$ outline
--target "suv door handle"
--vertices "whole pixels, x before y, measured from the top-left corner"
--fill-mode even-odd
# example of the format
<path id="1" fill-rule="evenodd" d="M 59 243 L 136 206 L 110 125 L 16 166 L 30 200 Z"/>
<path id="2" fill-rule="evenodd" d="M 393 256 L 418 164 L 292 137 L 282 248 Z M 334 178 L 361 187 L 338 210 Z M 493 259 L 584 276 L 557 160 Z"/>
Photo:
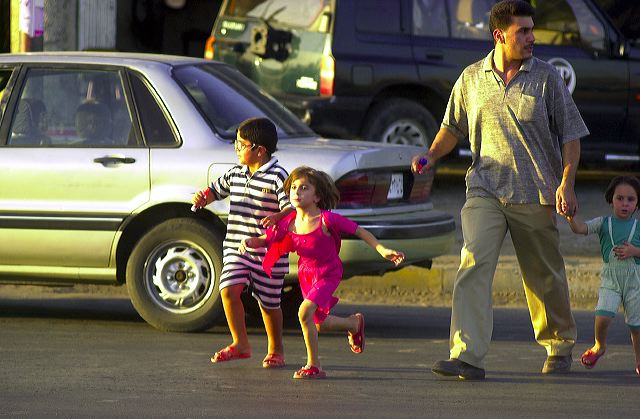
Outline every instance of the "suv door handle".
<path id="1" fill-rule="evenodd" d="M 444 58 L 444 54 L 442 51 L 438 50 L 427 50 L 425 53 L 425 58 L 428 60 L 443 60 Z"/>
<path id="2" fill-rule="evenodd" d="M 95 158 L 93 161 L 101 164 L 105 166 L 109 165 L 120 164 L 130 164 L 135 163 L 136 159 L 131 157 L 111 156 L 102 156 L 104 157 Z"/>

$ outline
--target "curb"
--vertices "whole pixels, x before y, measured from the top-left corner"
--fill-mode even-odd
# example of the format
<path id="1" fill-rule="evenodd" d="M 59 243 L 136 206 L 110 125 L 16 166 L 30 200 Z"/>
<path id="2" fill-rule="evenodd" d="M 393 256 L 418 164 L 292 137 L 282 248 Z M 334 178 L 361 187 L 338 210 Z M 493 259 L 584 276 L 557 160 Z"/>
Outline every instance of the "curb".
<path id="1" fill-rule="evenodd" d="M 410 266 L 394 272 L 389 272 L 382 277 L 368 276 L 358 276 L 342 282 L 336 294 L 346 302 L 362 303 L 435 306 L 450 306 L 453 287 L 460 258 L 451 254 L 435 258 L 431 269 Z M 593 309 L 597 302 L 602 262 L 600 257 L 574 257 L 564 257 L 572 307 L 579 309 Z M 519 306 L 526 307 L 526 300 L 519 267 L 515 256 L 500 256 L 493 283 L 493 306 Z"/>

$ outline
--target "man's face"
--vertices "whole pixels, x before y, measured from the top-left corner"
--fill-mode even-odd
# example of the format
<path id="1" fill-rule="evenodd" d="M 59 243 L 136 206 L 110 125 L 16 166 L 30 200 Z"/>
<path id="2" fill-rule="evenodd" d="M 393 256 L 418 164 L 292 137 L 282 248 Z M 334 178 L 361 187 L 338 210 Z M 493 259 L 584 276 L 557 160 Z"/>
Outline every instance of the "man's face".
<path id="1" fill-rule="evenodd" d="M 500 43 L 508 60 L 523 60 L 529 58 L 533 55 L 533 47 L 535 39 L 533 33 L 533 18 L 524 16 L 512 17 L 512 24 L 505 30 L 495 30 L 498 32 L 496 41 Z"/>

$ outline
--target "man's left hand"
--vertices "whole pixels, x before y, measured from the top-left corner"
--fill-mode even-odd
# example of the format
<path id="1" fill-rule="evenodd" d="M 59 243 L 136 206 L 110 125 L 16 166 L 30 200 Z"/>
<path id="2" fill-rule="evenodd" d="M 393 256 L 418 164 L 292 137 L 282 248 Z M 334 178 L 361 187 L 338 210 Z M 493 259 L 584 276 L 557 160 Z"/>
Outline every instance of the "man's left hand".
<path id="1" fill-rule="evenodd" d="M 577 213 L 578 208 L 577 199 L 575 193 L 574 188 L 567 185 L 563 183 L 558 188 L 556 192 L 556 209 L 557 213 L 565 216 L 572 217 Z"/>

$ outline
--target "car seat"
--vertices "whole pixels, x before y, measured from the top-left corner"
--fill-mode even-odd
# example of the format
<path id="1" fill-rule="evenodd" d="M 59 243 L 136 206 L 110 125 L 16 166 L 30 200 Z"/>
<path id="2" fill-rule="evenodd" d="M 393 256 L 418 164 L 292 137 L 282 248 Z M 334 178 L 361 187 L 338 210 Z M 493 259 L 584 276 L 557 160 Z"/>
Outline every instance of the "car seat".
<path id="1" fill-rule="evenodd" d="M 82 103 L 77 109 L 75 115 L 75 125 L 77 134 L 82 140 L 82 145 L 110 146 L 114 145 L 111 137 L 112 125 L 112 121 L 111 112 L 108 107 L 104 104 L 93 101 Z"/>
<path id="2" fill-rule="evenodd" d="M 22 98 L 19 103 L 16 116 L 12 128 L 11 136 L 9 145 L 46 145 L 51 143 L 50 139 L 43 130 L 45 130 L 46 107 L 41 100 L 33 98 Z"/>

